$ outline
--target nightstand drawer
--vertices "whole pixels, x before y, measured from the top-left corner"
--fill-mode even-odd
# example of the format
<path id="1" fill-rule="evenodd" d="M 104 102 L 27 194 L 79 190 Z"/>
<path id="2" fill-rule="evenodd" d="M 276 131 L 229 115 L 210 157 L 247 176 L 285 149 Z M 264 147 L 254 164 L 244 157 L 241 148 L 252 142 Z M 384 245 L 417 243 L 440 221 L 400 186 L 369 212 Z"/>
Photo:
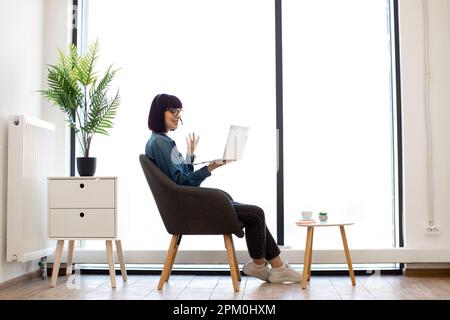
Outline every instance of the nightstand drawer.
<path id="1" fill-rule="evenodd" d="M 49 180 L 49 208 L 115 208 L 115 180 L 111 179 L 72 179 L 70 180 L 58 179 L 56 180 Z"/>
<path id="2" fill-rule="evenodd" d="M 115 238 L 115 209 L 50 209 L 49 222 L 49 238 Z"/>

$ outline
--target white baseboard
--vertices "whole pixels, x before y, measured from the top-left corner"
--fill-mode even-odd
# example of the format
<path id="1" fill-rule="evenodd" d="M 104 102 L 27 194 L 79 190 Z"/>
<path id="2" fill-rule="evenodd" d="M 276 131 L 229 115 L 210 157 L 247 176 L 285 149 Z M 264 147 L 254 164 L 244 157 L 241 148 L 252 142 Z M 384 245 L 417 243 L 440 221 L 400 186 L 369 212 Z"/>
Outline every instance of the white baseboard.
<path id="1" fill-rule="evenodd" d="M 399 248 L 391 249 L 358 249 L 350 250 L 353 263 L 358 264 L 395 263 L 450 263 L 450 249 Z M 184 264 L 204 264 L 227 263 L 227 258 L 225 250 L 180 250 L 177 255 L 176 262 Z M 135 264 L 159 264 L 164 263 L 166 256 L 166 251 L 162 250 L 125 250 L 124 255 L 126 263 Z M 313 253 L 313 264 L 333 264 L 346 263 L 343 250 L 315 250 Z M 74 263 L 103 263 L 107 262 L 105 250 L 75 249 L 74 256 Z M 302 264 L 304 257 L 304 250 L 296 250 L 282 249 L 282 256 L 288 259 L 289 263 L 298 264 Z M 246 250 L 236 250 L 237 260 L 241 264 L 247 262 L 250 258 Z M 62 262 L 66 262 L 66 252 L 65 250 Z M 47 260 L 53 263 L 53 255 Z"/>

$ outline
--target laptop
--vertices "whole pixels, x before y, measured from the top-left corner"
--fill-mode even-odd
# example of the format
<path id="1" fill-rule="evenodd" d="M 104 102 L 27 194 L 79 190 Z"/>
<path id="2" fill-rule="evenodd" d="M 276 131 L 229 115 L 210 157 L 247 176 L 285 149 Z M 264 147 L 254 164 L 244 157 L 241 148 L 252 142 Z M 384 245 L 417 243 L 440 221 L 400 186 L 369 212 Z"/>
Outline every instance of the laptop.
<path id="1" fill-rule="evenodd" d="M 217 162 L 222 162 L 226 160 L 233 161 L 241 160 L 242 159 L 247 140 L 250 127 L 239 126 L 237 125 L 231 125 L 230 128 L 227 141 L 225 147 L 223 157 L 211 160 L 194 163 L 194 165 L 206 163 Z"/>

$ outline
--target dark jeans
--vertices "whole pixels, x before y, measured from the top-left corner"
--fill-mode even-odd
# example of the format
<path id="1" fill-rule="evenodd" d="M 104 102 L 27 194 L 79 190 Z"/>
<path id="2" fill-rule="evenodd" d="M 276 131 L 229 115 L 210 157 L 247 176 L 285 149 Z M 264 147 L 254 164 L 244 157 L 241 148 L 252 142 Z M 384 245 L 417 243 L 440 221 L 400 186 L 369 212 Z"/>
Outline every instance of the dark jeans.
<path id="1" fill-rule="evenodd" d="M 239 221 L 243 223 L 245 228 L 245 236 L 249 254 L 252 259 L 258 259 L 265 258 L 266 260 L 270 260 L 280 255 L 280 250 L 266 225 L 264 212 L 259 206 L 244 204 L 232 201 L 233 206 L 237 214 Z"/>

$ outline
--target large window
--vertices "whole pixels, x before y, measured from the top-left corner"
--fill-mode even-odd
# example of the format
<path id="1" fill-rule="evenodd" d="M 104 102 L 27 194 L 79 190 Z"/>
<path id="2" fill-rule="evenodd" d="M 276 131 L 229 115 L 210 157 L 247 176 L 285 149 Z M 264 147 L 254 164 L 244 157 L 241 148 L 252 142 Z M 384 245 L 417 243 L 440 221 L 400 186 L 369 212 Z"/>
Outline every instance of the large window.
<path id="1" fill-rule="evenodd" d="M 274 8 L 273 1 L 250 0 L 214 1 L 206 0 L 122 1 L 97 0 L 87 2 L 87 9 L 85 41 L 89 43 L 98 38 L 101 49 L 101 62 L 108 64 L 114 62 L 115 66 L 121 68 L 117 79 L 122 99 L 114 129 L 110 137 L 94 136 L 91 153 L 98 158 L 96 175 L 114 175 L 119 177 L 119 192 L 120 226 L 123 232 L 124 246 L 129 249 L 167 249 L 170 238 L 164 227 L 144 176 L 138 160 L 150 135 L 147 125 L 149 107 L 154 96 L 162 92 L 176 95 L 181 99 L 185 112 L 182 126 L 171 134 L 181 152 L 185 153 L 185 136 L 194 130 L 200 137 L 196 160 L 207 160 L 222 155 L 230 124 L 237 124 L 251 127 L 244 158 L 241 162 L 230 164 L 215 171 L 201 186 L 220 188 L 227 191 L 239 202 L 257 204 L 265 210 L 269 227 L 275 231 L 276 219 L 276 159 L 275 96 Z M 189 236 L 183 239 L 183 247 L 187 249 L 223 249 L 223 238 L 218 236 L 202 237 Z M 245 248 L 245 240 L 240 239 L 235 242 L 237 248 Z M 88 242 L 87 247 L 103 246 L 94 242 Z"/>
<path id="2" fill-rule="evenodd" d="M 283 55 L 284 95 L 285 243 L 295 246 L 302 244 L 298 229 L 294 223 L 302 210 L 327 211 L 331 219 L 355 221 L 355 226 L 346 229 L 353 248 L 390 248 L 394 246 L 394 214 L 393 197 L 394 193 L 393 148 L 391 94 L 391 62 L 389 16 L 389 1 L 377 0 L 319 0 L 311 1 L 283 0 Z M 316 238 L 314 245 L 318 248 L 332 249 L 341 247 L 340 234 L 334 230 L 320 230 L 321 235 Z"/>
<path id="3" fill-rule="evenodd" d="M 170 238 L 164 227 L 138 161 L 150 134 L 146 123 L 151 100 L 158 93 L 174 94 L 182 100 L 185 112 L 182 126 L 171 134 L 181 152 L 185 153 L 185 136 L 194 130 L 200 137 L 196 160 L 213 158 L 222 154 L 229 126 L 234 124 L 252 127 L 243 161 L 217 169 L 201 186 L 225 189 L 238 201 L 258 205 L 264 209 L 269 227 L 276 239 L 277 207 L 276 201 L 277 157 L 276 106 L 275 7 L 274 0 L 132 0 L 85 0 L 86 12 L 82 43 L 87 44 L 99 39 L 102 69 L 112 62 L 120 70 L 116 83 L 120 88 L 122 101 L 111 137 L 95 135 L 92 146 L 92 155 L 98 158 L 96 175 L 119 176 L 120 226 L 125 249 L 166 250 Z M 351 220 L 357 223 L 346 230 L 352 248 L 390 248 L 395 246 L 394 142 L 392 121 L 391 38 L 389 0 L 282 0 L 284 151 L 284 244 L 297 249 L 304 249 L 304 230 L 294 226 L 302 210 L 328 211 L 331 219 Z M 190 236 L 183 239 L 185 249 L 223 249 L 223 239 L 215 235 L 208 238 Z M 341 249 L 340 234 L 334 230 L 321 230 L 313 245 L 320 249 Z M 236 249 L 246 249 L 245 240 L 236 240 Z M 99 243 L 89 242 L 86 247 L 103 246 Z"/>

